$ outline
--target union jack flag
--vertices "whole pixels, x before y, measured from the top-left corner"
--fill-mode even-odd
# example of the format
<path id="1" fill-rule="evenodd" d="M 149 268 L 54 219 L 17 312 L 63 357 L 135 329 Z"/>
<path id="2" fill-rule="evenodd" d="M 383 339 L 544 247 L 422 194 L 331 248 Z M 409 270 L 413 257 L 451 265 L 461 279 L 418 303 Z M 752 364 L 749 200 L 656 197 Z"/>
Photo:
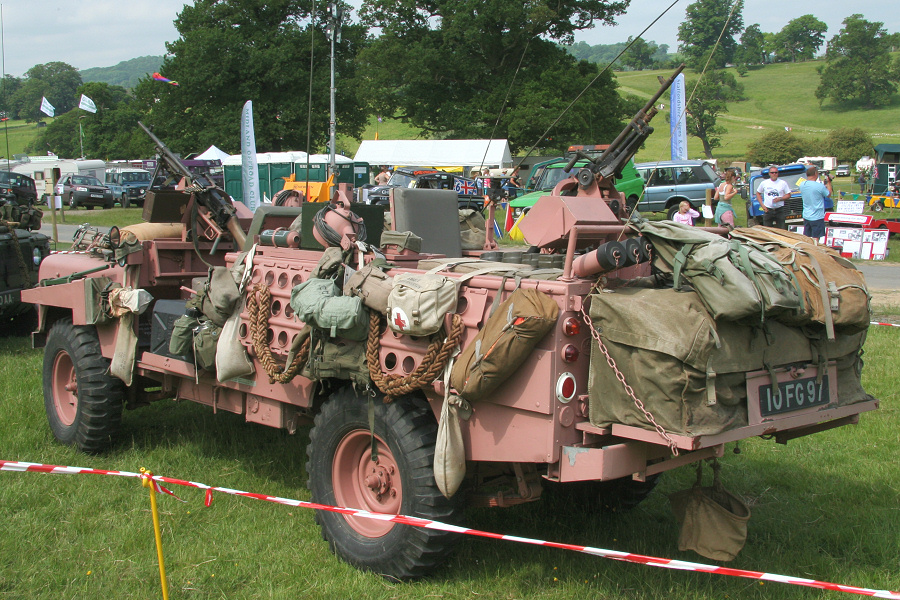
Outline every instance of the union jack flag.
<path id="1" fill-rule="evenodd" d="M 456 185 L 456 189 L 457 193 L 461 193 L 466 195 L 470 195 L 475 194 L 477 190 L 476 186 L 472 183 L 468 181 L 462 180 L 457 180 Z"/>

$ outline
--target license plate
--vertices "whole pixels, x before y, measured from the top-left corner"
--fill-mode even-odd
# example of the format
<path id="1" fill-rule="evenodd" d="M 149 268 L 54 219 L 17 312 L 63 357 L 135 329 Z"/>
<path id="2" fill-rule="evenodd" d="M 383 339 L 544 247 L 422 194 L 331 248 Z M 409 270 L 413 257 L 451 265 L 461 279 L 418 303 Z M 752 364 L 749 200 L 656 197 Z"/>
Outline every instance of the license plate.
<path id="1" fill-rule="evenodd" d="M 0 307 L 10 306 L 21 302 L 21 290 L 10 290 L 0 293 Z"/>
<path id="2" fill-rule="evenodd" d="M 759 406 L 761 416 L 769 416 L 798 410 L 815 406 L 828 404 L 830 400 L 829 377 L 825 373 L 819 383 L 815 376 L 778 382 L 776 391 L 771 384 L 759 385 Z"/>
<path id="3" fill-rule="evenodd" d="M 90 197 L 95 198 L 101 198 L 104 196 L 101 194 L 90 194 Z"/>

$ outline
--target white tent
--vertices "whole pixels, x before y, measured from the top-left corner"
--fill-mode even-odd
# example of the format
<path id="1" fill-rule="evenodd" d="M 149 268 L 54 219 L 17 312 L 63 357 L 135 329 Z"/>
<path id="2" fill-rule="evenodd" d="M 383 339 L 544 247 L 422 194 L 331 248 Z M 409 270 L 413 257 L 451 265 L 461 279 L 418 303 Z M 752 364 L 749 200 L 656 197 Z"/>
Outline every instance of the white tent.
<path id="1" fill-rule="evenodd" d="M 214 145 L 211 145 L 207 150 L 200 154 L 195 157 L 195 159 L 200 160 L 221 160 L 225 158 L 229 155 Z"/>
<path id="2" fill-rule="evenodd" d="M 362 142 L 354 158 L 354 162 L 364 162 L 373 165 L 437 166 L 488 166 L 505 167 L 513 164 L 507 139 L 474 139 L 472 140 L 367 140 Z"/>

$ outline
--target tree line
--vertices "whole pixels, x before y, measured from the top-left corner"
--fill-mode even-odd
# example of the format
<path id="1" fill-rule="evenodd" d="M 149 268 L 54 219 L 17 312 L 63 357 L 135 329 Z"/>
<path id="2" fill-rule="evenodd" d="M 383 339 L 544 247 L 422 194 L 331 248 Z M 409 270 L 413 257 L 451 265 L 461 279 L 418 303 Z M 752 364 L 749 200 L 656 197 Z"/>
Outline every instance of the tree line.
<path id="1" fill-rule="evenodd" d="M 627 9 L 631 0 L 542 0 L 524 5 L 507 0 L 363 0 L 356 23 L 343 18 L 335 49 L 337 128 L 344 135 L 359 138 L 371 117 L 400 119 L 436 139 L 506 137 L 515 153 L 537 148 L 545 153 L 557 152 L 574 143 L 600 143 L 611 140 L 642 102 L 619 94 L 614 76 L 600 65 L 572 52 L 574 33 L 598 24 L 610 24 Z M 131 89 L 99 82 L 84 83 L 75 68 L 60 61 L 35 66 L 21 79 L 8 76 L 0 82 L 0 108 L 13 118 L 41 121 L 40 98 L 44 95 L 57 109 L 58 115 L 28 150 L 39 153 L 49 150 L 68 157 L 80 154 L 80 132 L 86 156 L 116 158 L 150 155 L 153 146 L 135 124 L 141 119 L 177 152 L 188 153 L 215 144 L 229 152 L 238 152 L 240 111 L 244 102 L 252 99 L 258 151 L 324 150 L 328 139 L 330 39 L 335 14 L 326 3 L 309 0 L 198 0 L 184 6 L 174 22 L 180 37 L 169 44 L 159 72 L 180 85 L 170 85 L 145 76 Z M 738 80 L 723 68 L 728 64 L 762 65 L 768 55 L 766 38 L 757 25 L 743 28 L 743 0 L 697 0 L 688 6 L 679 33 L 678 55 L 671 55 L 667 46 L 638 39 L 623 56 L 632 66 L 684 59 L 703 78 L 688 111 L 689 133 L 701 139 L 709 157 L 725 133 L 715 118 L 744 93 Z M 881 25 L 852 14 L 827 46 L 820 100 L 878 105 L 889 102 L 900 76 L 900 58 L 891 63 L 886 44 L 894 42 Z M 782 59 L 803 60 L 820 47 L 826 30 L 812 14 L 794 19 L 779 34 Z M 98 107 L 95 115 L 75 109 L 80 93 L 89 96 Z"/>

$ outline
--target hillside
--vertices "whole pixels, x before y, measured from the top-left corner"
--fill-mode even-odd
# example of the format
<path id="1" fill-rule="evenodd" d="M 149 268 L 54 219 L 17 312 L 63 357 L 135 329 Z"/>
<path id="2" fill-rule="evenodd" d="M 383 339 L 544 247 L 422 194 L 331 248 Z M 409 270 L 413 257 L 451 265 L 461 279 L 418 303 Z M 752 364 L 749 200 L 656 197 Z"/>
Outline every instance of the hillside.
<path id="1" fill-rule="evenodd" d="M 130 89 L 136 86 L 139 80 L 146 75 L 158 71 L 163 60 L 163 56 L 144 56 L 121 62 L 111 67 L 98 67 L 86 69 L 79 72 L 84 82 L 98 82 L 121 86 Z"/>
<path id="2" fill-rule="evenodd" d="M 823 138 L 828 130 L 840 127 L 858 127 L 870 133 L 875 143 L 900 143 L 900 96 L 895 95 L 891 107 L 875 110 L 861 109 L 842 111 L 827 103 L 821 107 L 813 94 L 820 80 L 816 69 L 824 61 L 811 61 L 803 63 L 782 63 L 769 65 L 749 72 L 746 77 L 735 77 L 744 85 L 746 100 L 729 104 L 727 113 L 720 115 L 719 123 L 729 131 L 722 136 L 723 146 L 713 152 L 716 158 L 728 160 L 743 160 L 747 147 L 765 133 L 788 127 L 800 138 Z M 638 155 L 638 160 L 650 161 L 669 158 L 668 98 L 661 101 L 667 106 L 653 121 L 656 132 L 647 142 L 645 147 Z M 617 72 L 621 93 L 629 93 L 648 99 L 658 87 L 657 75 L 670 75 L 668 71 Z M 696 159 L 703 156 L 701 143 L 695 138 L 689 138 L 689 156 Z"/>

